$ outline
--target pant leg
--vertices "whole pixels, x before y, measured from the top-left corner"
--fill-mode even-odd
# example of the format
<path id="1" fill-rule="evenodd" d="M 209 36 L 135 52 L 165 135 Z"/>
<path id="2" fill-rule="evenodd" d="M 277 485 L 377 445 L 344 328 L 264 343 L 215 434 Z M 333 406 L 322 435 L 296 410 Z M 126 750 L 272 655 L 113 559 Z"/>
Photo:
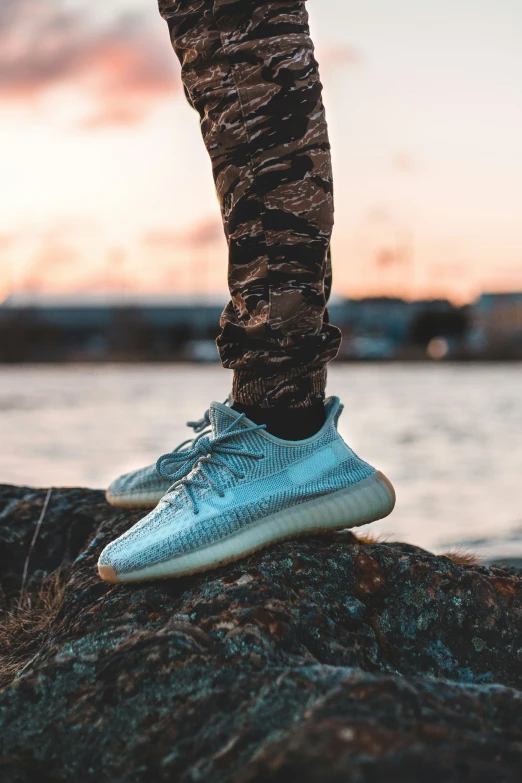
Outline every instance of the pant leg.
<path id="1" fill-rule="evenodd" d="M 222 330 L 217 342 L 223 365 L 234 370 L 233 397 L 246 405 L 302 407 L 310 405 L 324 396 L 327 362 L 337 354 L 341 332 L 327 322 L 325 282 L 329 275 L 329 246 L 333 222 L 333 196 L 330 151 L 317 64 L 309 33 L 307 12 L 303 0 L 159 0 L 160 13 L 168 22 L 172 44 L 181 62 L 184 90 L 201 117 L 202 134 L 211 159 L 229 250 L 228 278 L 231 298 L 221 317 Z"/>

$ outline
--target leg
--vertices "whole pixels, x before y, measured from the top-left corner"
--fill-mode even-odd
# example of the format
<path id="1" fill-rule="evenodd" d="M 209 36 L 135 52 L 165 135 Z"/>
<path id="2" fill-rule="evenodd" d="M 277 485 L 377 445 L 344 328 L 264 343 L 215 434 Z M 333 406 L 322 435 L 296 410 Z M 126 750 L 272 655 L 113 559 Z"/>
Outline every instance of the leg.
<path id="1" fill-rule="evenodd" d="M 232 298 L 222 317 L 223 330 L 218 342 L 224 366 L 234 369 L 234 406 L 210 403 L 211 437 L 199 436 L 191 445 L 160 457 L 155 467 L 172 484 L 152 512 L 102 551 L 98 564 L 100 576 L 108 582 L 130 582 L 186 575 L 214 568 L 290 537 L 357 526 L 384 517 L 392 511 L 396 497 L 389 481 L 352 451 L 336 431 L 342 405 L 334 396 L 323 405 L 326 363 L 337 351 L 341 333 L 327 322 L 325 284 L 330 275 L 328 250 L 333 217 L 330 157 L 319 82 L 303 4 L 300 0 L 179 0 L 169 7 L 160 0 L 160 8 L 169 22 L 173 43 L 181 59 L 185 89 L 201 116 L 204 139 L 211 156 L 230 252 L 229 279 Z M 279 420 L 313 417 L 315 408 L 322 408 L 323 426 L 299 439 L 291 447 L 264 431 L 272 413 L 284 411 Z M 265 421 L 248 422 L 241 408 L 253 408 Z"/>
<path id="2" fill-rule="evenodd" d="M 324 398 L 327 362 L 337 354 L 341 332 L 327 322 L 325 284 L 329 263 L 328 251 L 333 221 L 333 202 L 330 152 L 318 71 L 309 34 L 307 15 L 303 0 L 177 0 L 159 0 L 160 13 L 168 21 L 172 43 L 181 63 L 184 88 L 190 101 L 200 114 L 203 138 L 210 155 L 229 248 L 229 282 L 231 301 L 223 313 L 218 344 L 223 365 L 234 370 L 233 398 L 243 406 L 271 407 L 310 407 Z"/>

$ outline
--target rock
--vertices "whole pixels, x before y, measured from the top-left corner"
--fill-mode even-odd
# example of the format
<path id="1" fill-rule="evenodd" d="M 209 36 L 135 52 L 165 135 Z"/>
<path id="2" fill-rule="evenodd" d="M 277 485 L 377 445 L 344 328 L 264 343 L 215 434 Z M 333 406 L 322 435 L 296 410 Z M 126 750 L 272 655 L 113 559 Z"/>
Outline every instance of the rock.
<path id="1" fill-rule="evenodd" d="M 520 781 L 522 773 L 522 581 L 519 572 L 457 563 L 409 545 L 366 542 L 349 533 L 287 542 L 206 575 L 135 586 L 110 586 L 98 580 L 95 561 L 103 546 L 142 516 L 137 512 L 118 512 L 106 504 L 100 492 L 77 489 L 53 490 L 29 563 L 28 590 L 19 598 L 24 565 L 47 492 L 3 486 L 0 490 L 0 559 L 5 619 L 1 631 L 4 686 L 0 693 L 0 778 L 3 783 L 67 781 L 251 783 L 294 781 L 330 783 L 440 783 L 444 781 Z"/>
<path id="2" fill-rule="evenodd" d="M 504 557 L 504 558 L 492 560 L 486 564 L 494 567 L 499 568 L 509 573 L 514 573 L 516 574 L 520 572 L 520 575 L 522 575 L 522 558 L 516 557 Z"/>

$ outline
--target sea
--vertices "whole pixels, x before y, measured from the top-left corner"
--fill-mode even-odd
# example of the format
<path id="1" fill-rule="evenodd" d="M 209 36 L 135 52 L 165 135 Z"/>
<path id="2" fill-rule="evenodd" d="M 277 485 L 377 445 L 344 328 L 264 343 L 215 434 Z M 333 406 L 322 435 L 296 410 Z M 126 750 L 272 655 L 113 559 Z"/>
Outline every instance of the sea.
<path id="1" fill-rule="evenodd" d="M 329 372 L 328 395 L 338 395 L 345 406 L 339 429 L 355 452 L 387 474 L 397 489 L 397 506 L 391 517 L 368 526 L 368 531 L 387 540 L 400 540 L 441 553 L 461 549 L 474 553 L 488 562 L 496 560 L 515 561 L 522 559 L 522 364 L 446 363 L 333 363 Z M 0 369 L 0 482 L 41 487 L 83 486 L 104 488 L 119 474 L 151 463 L 192 435 L 184 422 L 200 418 L 211 400 L 226 400 L 232 377 L 219 364 L 155 364 L 3 365 Z"/>

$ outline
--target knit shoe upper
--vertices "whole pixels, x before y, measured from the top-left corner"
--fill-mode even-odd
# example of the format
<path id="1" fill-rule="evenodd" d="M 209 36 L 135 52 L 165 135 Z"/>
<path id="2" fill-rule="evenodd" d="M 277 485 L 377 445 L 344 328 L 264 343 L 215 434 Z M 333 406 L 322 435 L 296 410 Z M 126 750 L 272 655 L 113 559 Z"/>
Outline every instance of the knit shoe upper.
<path id="1" fill-rule="evenodd" d="M 127 473 L 119 477 L 112 482 L 106 492 L 106 499 L 111 505 L 121 508 L 154 508 L 174 482 L 157 471 L 157 462 L 152 465 Z M 197 435 L 195 438 L 186 440 L 174 450 L 173 454 L 184 452 L 195 444 L 198 440 L 211 432 L 210 426 L 209 411 L 207 410 L 201 420 L 187 422 L 187 426 L 191 427 Z"/>
<path id="2" fill-rule="evenodd" d="M 232 409 L 214 402 L 210 408 L 211 435 L 202 437 L 183 453 L 167 455 L 158 461 L 158 468 L 175 483 L 153 511 L 103 550 L 99 560 L 100 575 L 109 582 L 131 581 L 185 574 L 211 568 L 273 542 L 292 535 L 362 524 L 390 513 L 394 503 L 393 490 L 385 478 L 357 456 L 343 441 L 336 428 L 342 408 L 337 397 L 326 400 L 326 422 L 314 437 L 299 441 L 284 441 L 273 436 Z"/>

